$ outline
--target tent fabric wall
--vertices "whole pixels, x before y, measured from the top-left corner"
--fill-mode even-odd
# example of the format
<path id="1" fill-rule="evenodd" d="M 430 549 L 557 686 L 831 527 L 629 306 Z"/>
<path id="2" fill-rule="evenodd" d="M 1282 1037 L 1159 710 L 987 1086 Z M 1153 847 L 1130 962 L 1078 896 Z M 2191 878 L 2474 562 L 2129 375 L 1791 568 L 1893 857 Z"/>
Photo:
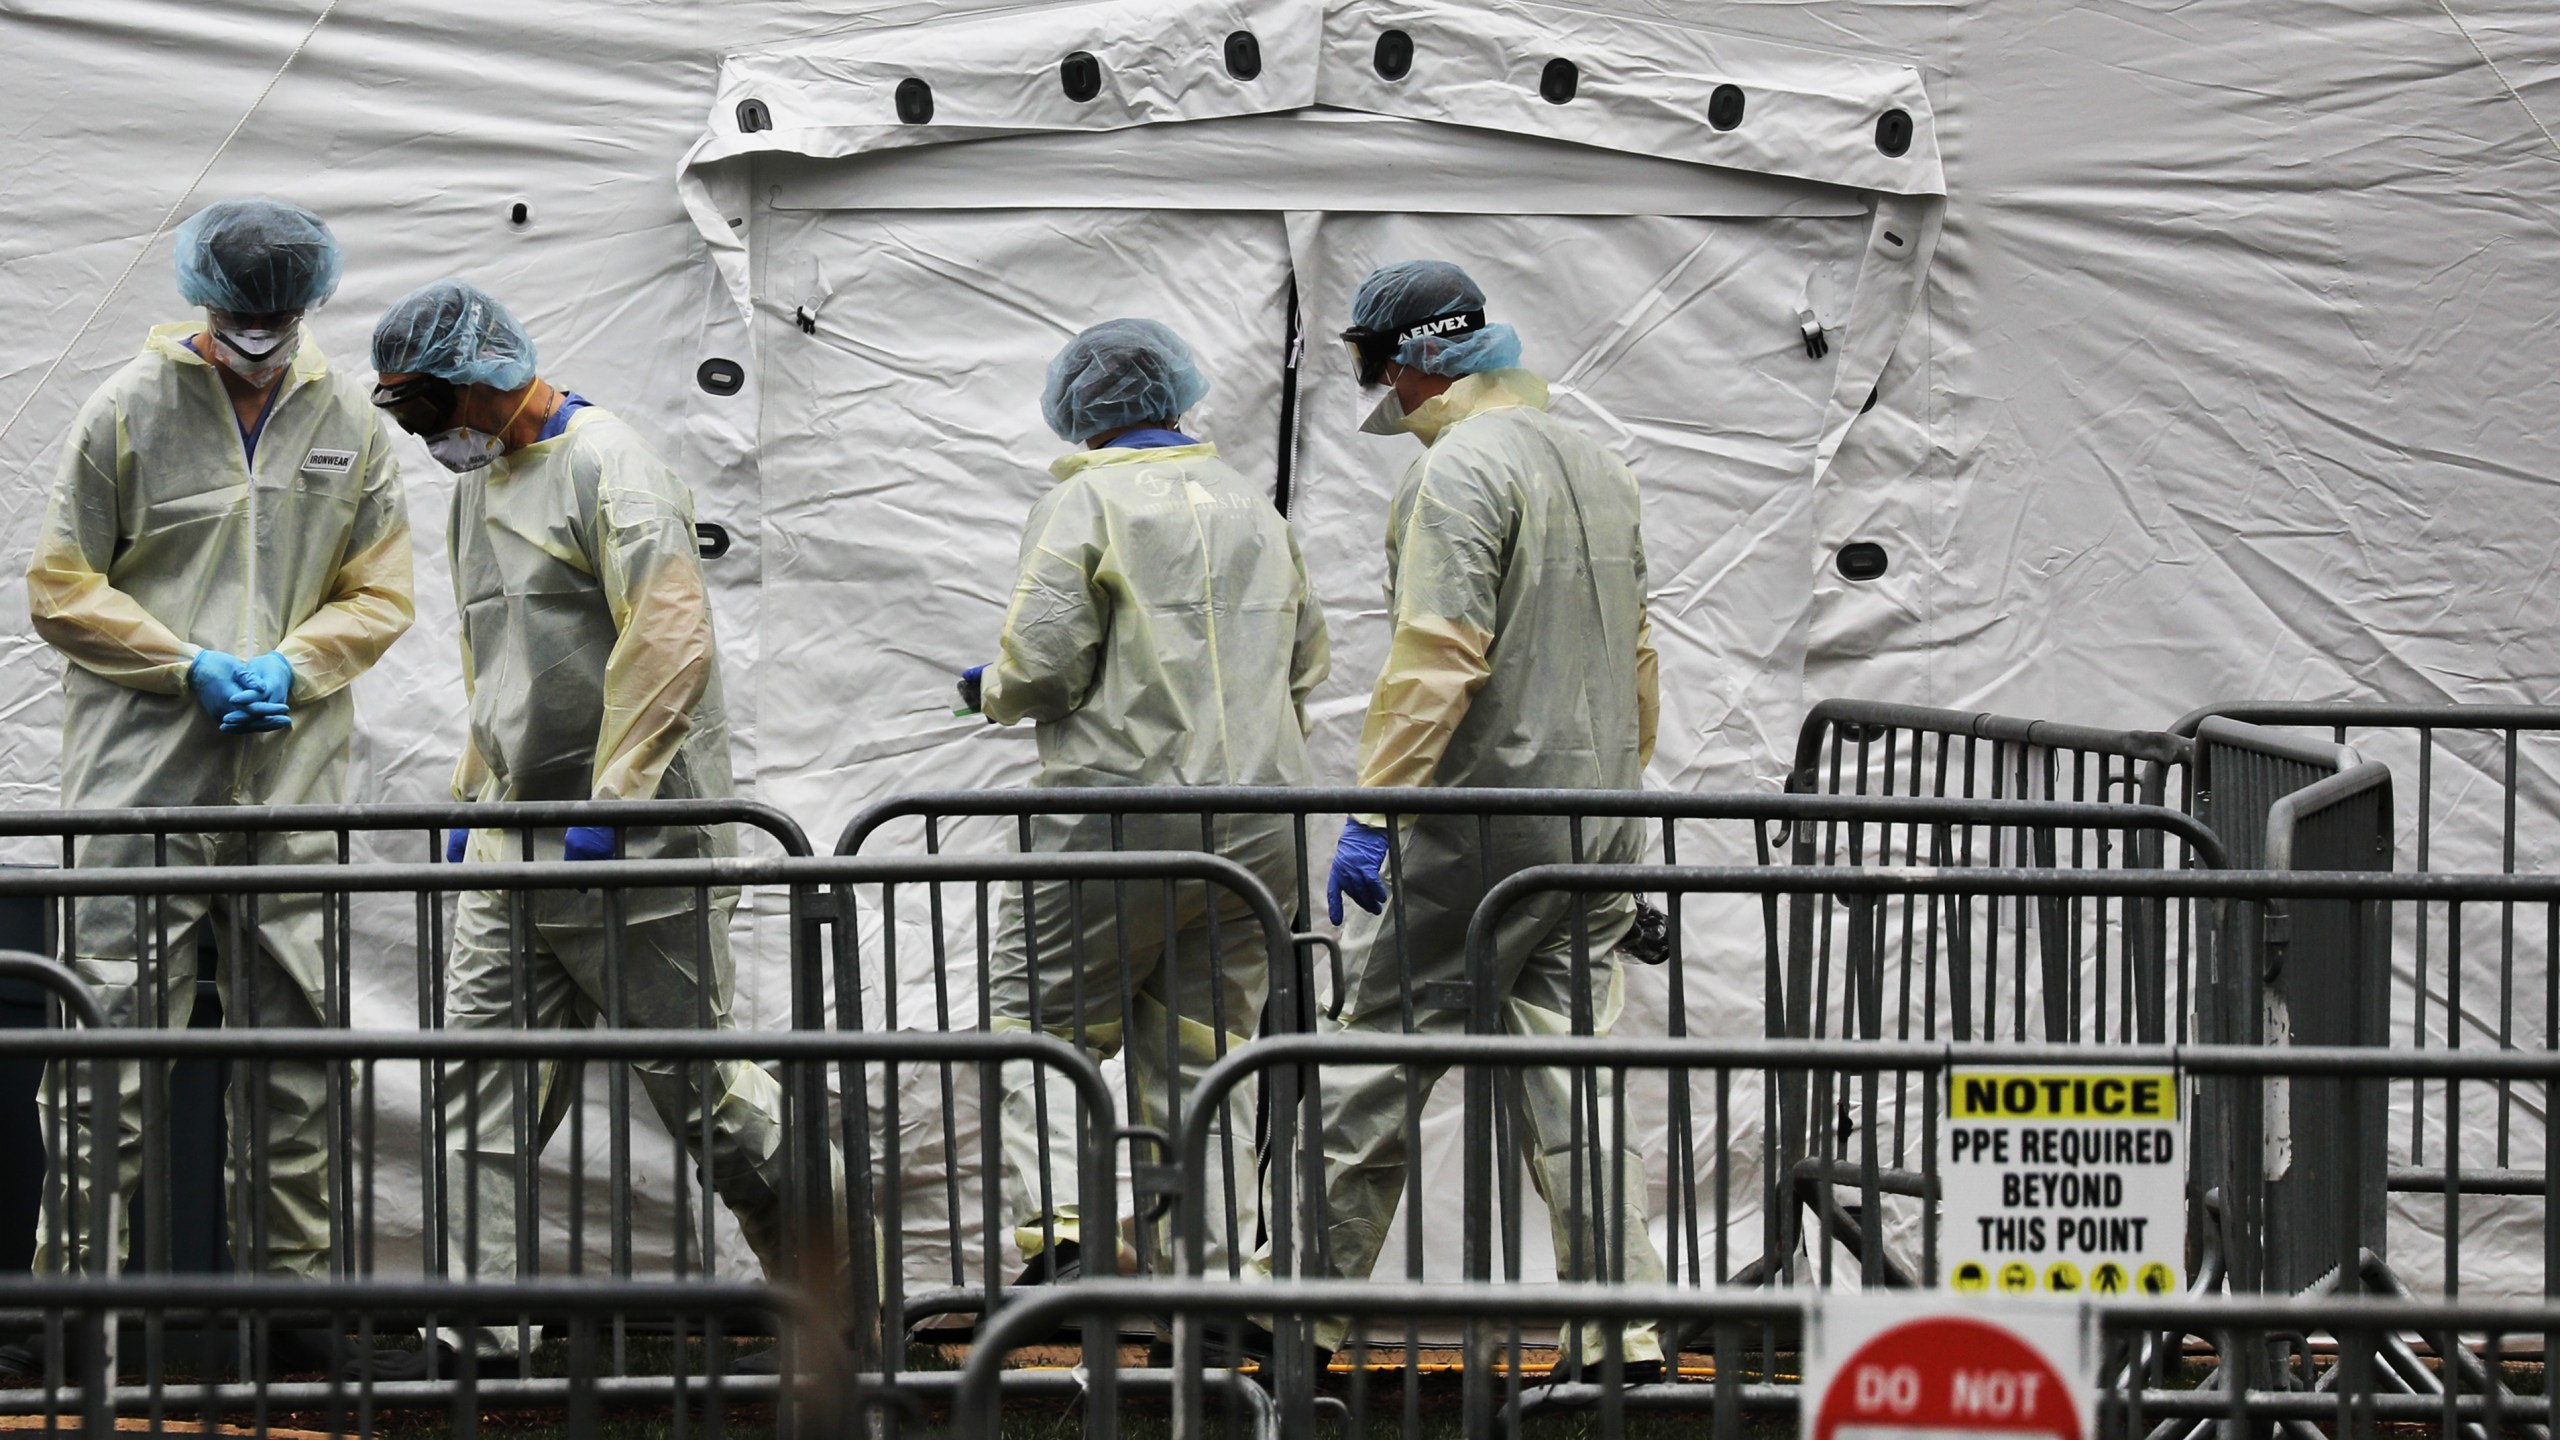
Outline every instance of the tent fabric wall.
<path id="1" fill-rule="evenodd" d="M 1946 195 L 1943 231 L 1878 385 L 1840 386 L 1833 405 L 1878 402 L 1849 428 L 1802 521 L 1803 689 L 2110 723 L 2154 723 L 2225 696 L 2549 701 L 2560 670 L 2544 535 L 2560 405 L 2551 286 L 2560 252 L 2560 11 L 2524 0 L 2111 0 L 2105 4 L 1764 0 L 1703 11 L 1685 0 L 1604 0 L 1583 12 L 1905 64 L 1929 99 Z M 161 219 L 221 195 L 270 190 L 321 208 L 350 247 L 348 286 L 313 326 L 325 350 L 352 363 L 381 304 L 440 273 L 468 273 L 517 304 L 543 342 L 546 369 L 663 439 L 737 547 L 708 570 L 737 692 L 766 638 L 818 630 L 826 616 L 771 618 L 757 608 L 768 549 L 791 542 L 761 515 L 759 375 L 736 397 L 707 397 L 693 379 L 704 358 L 754 355 L 755 339 L 675 183 L 730 54 L 824 47 L 958 12 L 941 4 L 569 0 L 540 8 L 465 0 L 418 12 L 346 0 L 18 0 L 0 18 L 9 70 L 0 283 L 19 342 L 0 362 L 0 517 L 12 566 L 29 551 L 57 438 L 80 399 L 177 305 Z M 450 484 L 413 448 L 407 472 L 419 542 L 420 625 L 359 688 L 358 795 L 413 800 L 442 794 L 461 714 L 440 539 Z M 0 590 L 0 794 L 24 808 L 56 801 L 58 664 L 27 628 L 17 587 Z M 359 1016 L 390 1024 L 414 1015 L 404 916 L 367 921 L 383 968 L 360 977 Z M 1893 567 L 1881 582 L 1842 581 L 1830 557 L 1848 539 L 1882 539 Z M 780 1018 L 779 975 L 750 969 L 740 1010 L 751 1021 Z M 748 783 L 762 735 L 754 697 L 732 694 Z M 2485 1265 L 2465 1288 L 2532 1291 L 2522 1267 Z M 2532 795 L 2554 793 L 2549 765 L 2530 756 Z"/>

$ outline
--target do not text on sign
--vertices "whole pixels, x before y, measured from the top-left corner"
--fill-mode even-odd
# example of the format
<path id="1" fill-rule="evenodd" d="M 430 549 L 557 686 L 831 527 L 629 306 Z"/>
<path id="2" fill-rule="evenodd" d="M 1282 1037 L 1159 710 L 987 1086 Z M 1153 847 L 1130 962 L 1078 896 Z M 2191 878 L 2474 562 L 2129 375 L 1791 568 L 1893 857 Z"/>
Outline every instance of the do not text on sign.
<path id="1" fill-rule="evenodd" d="M 1942 1196 L 1940 1243 L 1949 1287 L 1962 1292 L 2106 1297 L 2175 1294 L 2181 1287 L 2185 1224 L 2186 1158 L 2177 1073 L 2169 1069 L 1968 1067 L 1950 1072 L 1946 1123 L 1940 1128 L 1938 1170 Z"/>
<path id="2" fill-rule="evenodd" d="M 2084 1440 L 2093 1433 L 2098 1349 L 2090 1314 L 2085 1306 L 2058 1325 L 2054 1306 L 1985 1300 L 1957 1303 L 1921 1292 L 1877 1292 L 1823 1296 L 1809 1317 L 1801 1433 L 1803 1440 Z"/>

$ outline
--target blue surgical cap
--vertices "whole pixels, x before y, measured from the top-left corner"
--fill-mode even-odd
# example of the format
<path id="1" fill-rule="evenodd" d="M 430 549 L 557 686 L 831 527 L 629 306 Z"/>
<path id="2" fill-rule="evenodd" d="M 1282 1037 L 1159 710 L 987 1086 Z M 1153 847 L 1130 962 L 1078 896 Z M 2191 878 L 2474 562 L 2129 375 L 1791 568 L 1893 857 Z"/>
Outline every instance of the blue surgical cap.
<path id="1" fill-rule="evenodd" d="M 1447 315 L 1485 309 L 1485 293 L 1460 267 L 1445 261 L 1411 260 L 1380 267 L 1360 283 L 1353 300 L 1353 325 L 1360 329 L 1387 334 Z M 1392 357 L 1399 363 L 1433 375 L 1458 376 L 1516 367 L 1520 358 L 1520 340 L 1513 326 L 1498 323 L 1455 336 L 1423 335 L 1403 342 Z"/>
<path id="2" fill-rule="evenodd" d="M 372 349 L 374 367 L 384 373 L 427 373 L 458 385 L 475 383 L 511 392 L 534 378 L 537 358 L 534 341 L 517 320 L 492 296 L 459 278 L 436 280 L 393 303 L 375 326 Z"/>
<path id="3" fill-rule="evenodd" d="M 1042 413 L 1049 427 L 1062 439 L 1080 444 L 1096 436 L 1153 423 L 1171 424 L 1198 403 L 1210 388 L 1185 342 L 1166 325 L 1147 319 L 1115 319 L 1093 326 L 1074 337 L 1049 364 L 1042 396 Z"/>
<path id="4" fill-rule="evenodd" d="M 185 221 L 174 234 L 178 291 L 188 304 L 236 314 L 257 315 L 314 308 L 335 292 L 343 271 L 343 254 L 325 222 L 302 206 L 263 197 L 245 197 L 214 202 Z"/>

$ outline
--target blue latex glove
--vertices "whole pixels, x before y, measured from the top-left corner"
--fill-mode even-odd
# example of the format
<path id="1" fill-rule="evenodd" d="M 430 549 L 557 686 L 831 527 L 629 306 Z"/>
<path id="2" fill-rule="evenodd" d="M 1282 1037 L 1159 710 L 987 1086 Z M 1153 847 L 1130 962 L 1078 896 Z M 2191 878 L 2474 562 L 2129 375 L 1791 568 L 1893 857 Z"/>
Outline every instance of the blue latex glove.
<path id="1" fill-rule="evenodd" d="M 241 690 L 241 662 L 229 653 L 202 648 L 193 659 L 186 678 L 189 689 L 210 718 L 219 723 L 234 707 L 231 698 Z"/>
<path id="2" fill-rule="evenodd" d="M 615 833 L 612 827 L 581 826 L 567 829 L 563 857 L 570 861 L 610 860 L 614 857 Z"/>
<path id="3" fill-rule="evenodd" d="M 238 689 L 231 695 L 232 707 L 222 718 L 221 728 L 228 733 L 249 733 L 290 728 L 289 704 L 293 673 L 289 660 L 272 651 L 237 664 Z"/>
<path id="4" fill-rule="evenodd" d="M 470 831 L 463 828 L 448 829 L 445 850 L 445 858 L 448 863 L 460 863 L 464 860 Z"/>
<path id="5" fill-rule="evenodd" d="M 1386 831 L 1349 818 L 1338 842 L 1327 886 L 1329 918 L 1338 926 L 1344 919 L 1343 900 L 1346 894 L 1362 909 L 1374 915 L 1381 912 L 1387 896 L 1382 870 L 1388 855 L 1388 837 Z"/>
<path id="6" fill-rule="evenodd" d="M 963 713 L 979 713 L 982 708 L 983 691 L 982 678 L 987 666 L 982 664 L 965 669 L 961 674 L 958 687 Z"/>

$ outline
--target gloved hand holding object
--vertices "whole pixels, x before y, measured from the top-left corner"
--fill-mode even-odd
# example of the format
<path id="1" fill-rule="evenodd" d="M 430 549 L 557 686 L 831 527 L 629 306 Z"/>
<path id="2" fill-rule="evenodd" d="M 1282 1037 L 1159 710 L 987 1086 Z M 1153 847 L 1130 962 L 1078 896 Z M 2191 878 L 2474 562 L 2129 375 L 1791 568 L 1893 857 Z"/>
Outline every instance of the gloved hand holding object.
<path id="1" fill-rule="evenodd" d="M 253 733 L 291 728 L 290 697 L 294 675 L 290 663 L 281 654 L 272 651 L 236 664 L 237 687 L 230 697 L 231 707 L 223 716 L 220 728 L 227 733 Z"/>
<path id="2" fill-rule="evenodd" d="M 1362 909 L 1372 914 L 1380 914 L 1387 897 L 1382 871 L 1388 854 L 1388 836 L 1384 829 L 1367 825 L 1355 819 L 1347 819 L 1333 860 L 1327 888 L 1329 919 L 1338 926 L 1344 919 L 1343 899 L 1346 894 Z"/>
<path id="3" fill-rule="evenodd" d="M 564 858 L 571 861 L 608 860 L 614 858 L 616 837 L 613 827 L 593 826 L 572 827 L 565 833 Z"/>
<path id="4" fill-rule="evenodd" d="M 448 863 L 461 863 L 464 859 L 470 831 L 464 828 L 454 828 L 447 831 L 445 850 L 445 858 Z"/>
<path id="5" fill-rule="evenodd" d="M 961 674 L 957 687 L 962 707 L 955 711 L 956 715 L 978 714 L 982 709 L 983 689 L 982 676 L 987 667 L 983 664 L 966 668 Z"/>

